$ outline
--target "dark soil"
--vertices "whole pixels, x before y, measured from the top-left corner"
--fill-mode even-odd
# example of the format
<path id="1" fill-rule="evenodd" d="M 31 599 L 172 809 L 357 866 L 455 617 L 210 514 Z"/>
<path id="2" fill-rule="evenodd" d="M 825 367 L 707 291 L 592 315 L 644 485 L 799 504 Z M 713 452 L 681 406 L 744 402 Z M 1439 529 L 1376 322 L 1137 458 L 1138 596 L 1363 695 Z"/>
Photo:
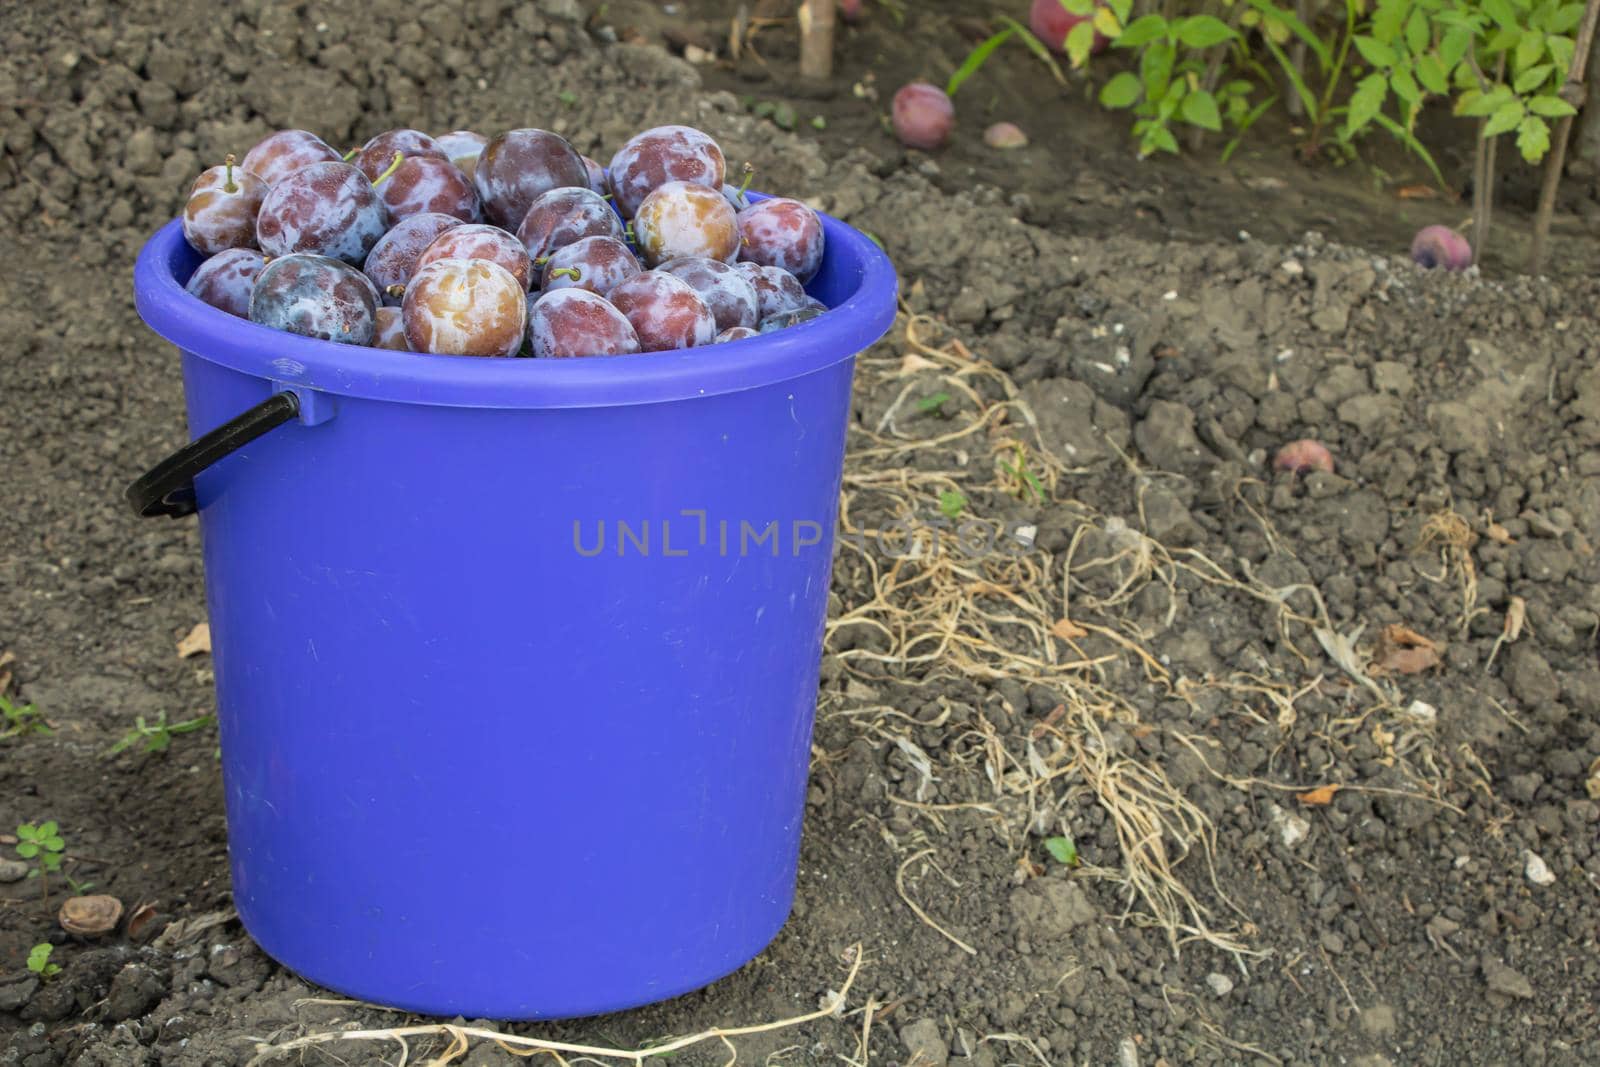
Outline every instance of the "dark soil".
<path id="1" fill-rule="evenodd" d="M 615 1047 L 808 1013 L 844 981 L 854 943 L 864 955 L 843 1015 L 735 1040 L 740 1062 L 777 1064 L 1600 1063 L 1600 806 L 1600 589 L 1600 362 L 1594 347 L 1600 249 L 1565 215 L 1553 278 L 1517 278 L 1491 255 L 1486 276 L 1423 274 L 1402 255 L 1416 224 L 1459 220 L 1459 207 L 1398 199 L 1359 168 L 1308 169 L 1268 135 L 1231 172 L 1202 160 L 1133 162 L 1120 126 L 1058 93 L 1030 62 L 982 74 L 998 115 L 1027 100 L 1036 147 L 998 160 L 964 140 L 936 158 L 897 149 L 847 87 L 873 72 L 882 99 L 912 74 L 943 75 L 967 45 L 940 5 L 895 32 L 881 18 L 845 34 L 825 128 L 785 133 L 739 96 L 800 101 L 777 29 L 758 38 L 770 72 L 694 67 L 648 42 L 666 26 L 659 9 L 614 3 L 602 25 L 569 0 L 307 6 L 143 1 L 19 7 L 0 29 L 0 319 L 6 524 L 0 531 L 0 649 L 13 653 L 11 698 L 38 706 L 56 732 L 1 741 L 0 826 L 54 818 L 68 841 L 67 875 L 158 914 L 140 933 L 84 942 L 60 932 L 35 880 L 0 884 L 0 1064 L 244 1064 L 262 1041 L 404 1021 L 393 1013 L 336 1002 L 262 956 L 231 915 L 214 732 L 185 733 L 166 752 L 104 755 L 138 717 L 189 720 L 212 706 L 205 658 L 180 659 L 174 646 L 205 614 L 194 521 L 135 521 L 119 499 L 127 480 L 184 438 L 177 360 L 135 316 L 128 273 L 141 240 L 172 215 L 195 172 L 274 127 L 304 126 L 348 144 L 391 126 L 557 129 L 600 158 L 638 128 L 692 122 L 760 168 L 762 188 L 806 196 L 885 241 L 903 275 L 908 316 L 863 359 L 801 871 L 794 919 L 761 958 L 709 989 L 634 1013 L 505 1032 Z M 1009 531 L 978 559 L 948 536 L 908 558 L 877 531 L 929 526 L 956 491 L 966 519 Z M 1375 645 L 1392 624 L 1439 643 L 1437 665 L 1371 678 L 1368 663 L 1420 666 Z M 1270 467 L 1279 445 L 1304 436 L 1329 445 L 1337 472 L 1296 476 Z M 392 1042 L 286 1053 L 283 1062 L 400 1062 Z M 24 975 L 27 949 L 47 940 L 63 972 L 43 984 Z M 481 1041 L 457 1063 L 524 1062 Z M 726 13 L 709 3 L 681 26 L 709 34 Z M 725 1063 L 716 1042 L 680 1054 L 678 1063 Z M 1053 859 L 1044 840 L 1073 839 L 1078 866 Z M 443 1038 L 413 1041 L 412 1062 L 445 1050 Z"/>

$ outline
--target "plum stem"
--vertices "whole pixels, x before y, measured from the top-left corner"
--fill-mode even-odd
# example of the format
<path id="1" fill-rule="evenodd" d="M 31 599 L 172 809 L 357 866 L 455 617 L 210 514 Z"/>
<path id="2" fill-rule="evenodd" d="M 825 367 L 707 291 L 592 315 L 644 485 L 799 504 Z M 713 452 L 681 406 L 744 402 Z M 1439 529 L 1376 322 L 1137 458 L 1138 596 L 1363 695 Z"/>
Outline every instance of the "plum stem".
<path id="1" fill-rule="evenodd" d="M 568 277 L 575 281 L 580 281 L 582 277 L 581 271 L 577 268 L 573 267 L 562 267 L 548 271 L 547 278 Z"/>
<path id="2" fill-rule="evenodd" d="M 751 163 L 746 161 L 743 166 L 743 180 L 737 191 L 741 197 L 747 192 L 753 180 L 755 173 L 755 169 Z"/>
<path id="3" fill-rule="evenodd" d="M 233 179 L 233 169 L 236 163 L 236 156 L 230 153 L 225 156 L 224 167 L 225 165 L 225 182 L 223 188 L 224 192 L 231 194 L 238 192 L 238 188 Z"/>
<path id="4" fill-rule="evenodd" d="M 354 147 L 342 156 L 343 162 L 349 162 L 358 155 L 360 151 L 360 147 Z"/>
<path id="5" fill-rule="evenodd" d="M 398 283 L 394 283 L 386 287 L 384 291 L 388 295 L 392 297 L 399 298 L 404 296 L 406 290 L 406 286 Z"/>
<path id="6" fill-rule="evenodd" d="M 404 156 L 402 152 L 396 150 L 392 163 L 371 183 L 375 186 L 380 184 L 394 174 L 404 160 Z"/>

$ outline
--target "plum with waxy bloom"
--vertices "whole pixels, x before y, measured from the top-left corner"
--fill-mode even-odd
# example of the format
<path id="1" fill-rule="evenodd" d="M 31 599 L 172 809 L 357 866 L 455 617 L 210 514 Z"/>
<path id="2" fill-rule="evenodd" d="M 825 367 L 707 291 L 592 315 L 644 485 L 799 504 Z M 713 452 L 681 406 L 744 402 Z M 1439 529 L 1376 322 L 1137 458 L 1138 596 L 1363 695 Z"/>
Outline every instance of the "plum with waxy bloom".
<path id="1" fill-rule="evenodd" d="M 405 336 L 402 310 L 395 306 L 379 306 L 375 312 L 375 326 L 371 346 L 396 351 L 411 351 Z"/>
<path id="2" fill-rule="evenodd" d="M 892 125 L 897 138 L 906 146 L 930 151 L 940 148 L 948 141 L 955 119 L 953 104 L 944 91 L 927 82 L 914 82 L 901 88 L 895 95 L 892 102 Z"/>
<path id="3" fill-rule="evenodd" d="M 270 187 L 297 170 L 316 163 L 343 161 L 340 153 L 316 135 L 304 130 L 290 129 L 275 132 L 264 138 L 249 150 L 240 162 L 242 168 L 258 176 Z"/>
<path id="4" fill-rule="evenodd" d="M 228 249 L 257 247 L 256 222 L 262 202 L 270 188 L 262 179 L 236 164 L 234 156 L 228 155 L 223 165 L 210 168 L 201 174 L 192 187 L 184 208 L 182 227 L 189 244 L 204 255 L 211 256 Z"/>
<path id="5" fill-rule="evenodd" d="M 397 153 L 402 159 L 433 158 L 448 161 L 448 156 L 431 136 L 414 129 L 399 128 L 385 131 L 371 138 L 362 148 L 352 162 L 375 184 L 393 167 Z"/>
<path id="6" fill-rule="evenodd" d="M 647 195 L 655 189 L 672 181 L 686 181 L 720 192 L 724 182 L 726 162 L 721 149 L 709 136 L 694 128 L 678 125 L 669 125 L 648 130 L 631 138 L 614 156 L 609 167 L 609 182 L 618 209 L 624 217 L 632 218 Z"/>
<path id="7" fill-rule="evenodd" d="M 481 224 L 474 224 L 451 228 L 441 233 L 418 258 L 416 266 L 419 270 L 427 264 L 440 259 L 483 259 L 498 263 L 513 274 L 525 290 L 531 288 L 534 276 L 532 264 L 525 248 L 514 236 L 498 228 Z"/>
<path id="8" fill-rule="evenodd" d="M 394 219 L 402 219 L 418 213 L 437 213 L 450 215 L 469 223 L 478 222 L 482 216 L 478 194 L 471 181 L 457 166 L 448 160 L 427 156 L 405 157 L 394 169 L 375 184 L 375 188 Z"/>
<path id="9" fill-rule="evenodd" d="M 400 220 L 375 244 L 365 261 L 364 270 L 379 290 L 386 305 L 398 306 L 405 286 L 415 271 L 418 259 L 440 234 L 449 229 L 464 225 L 462 221 L 452 216 L 435 213 L 420 213 Z"/>
<path id="10" fill-rule="evenodd" d="M 734 328 L 756 326 L 760 318 L 760 305 L 755 289 L 746 275 L 723 261 L 702 257 L 672 259 L 657 268 L 686 282 L 698 293 L 712 311 L 718 329 L 725 332 Z"/>
<path id="11" fill-rule="evenodd" d="M 300 168 L 273 186 L 265 198 L 257 216 L 256 231 L 258 245 L 269 257 L 305 252 L 338 258 L 352 264 L 361 264 L 389 226 L 388 212 L 361 170 L 342 162 L 323 162 Z"/>
<path id="12" fill-rule="evenodd" d="M 467 130 L 458 130 L 435 137 L 435 143 L 448 159 L 470 178 L 473 174 L 478 160 L 489 139 L 481 134 Z"/>
<path id="13" fill-rule="evenodd" d="M 782 268 L 765 266 L 749 262 L 741 262 L 735 267 L 752 284 L 758 299 L 758 312 L 761 319 L 804 307 L 810 299 L 799 280 Z"/>
<path id="14" fill-rule="evenodd" d="M 540 286 L 547 291 L 568 288 L 581 288 L 606 297 L 616 286 L 640 273 L 641 268 L 637 258 L 627 246 L 614 238 L 595 236 L 584 238 L 558 250 L 550 256 L 544 268 Z"/>
<path id="15" fill-rule="evenodd" d="M 405 336 L 412 350 L 433 354 L 496 357 L 515 356 L 522 343 L 527 314 L 526 291 L 512 274 L 497 263 L 488 260 L 440 259 L 419 268 L 407 288 L 401 305 Z"/>
<path id="16" fill-rule="evenodd" d="M 571 288 L 548 292 L 534 302 L 529 313 L 528 333 L 532 355 L 538 358 L 564 358 L 638 353 L 640 342 L 630 321 L 610 302 L 587 290 Z"/>
<path id="17" fill-rule="evenodd" d="M 265 259 L 259 251 L 247 248 L 229 248 L 211 256 L 202 262 L 186 284 L 186 290 L 212 306 L 241 318 L 249 318 L 249 305 L 256 279 L 265 265 Z"/>
<path id="18" fill-rule="evenodd" d="M 788 271 L 804 283 L 810 281 L 820 269 L 825 249 L 825 237 L 820 217 L 813 209 L 798 200 L 774 197 L 753 205 L 737 214 L 739 229 L 742 239 L 739 258 L 766 266 L 775 266 Z"/>
<path id="19" fill-rule="evenodd" d="M 716 323 L 711 311 L 693 288 L 678 278 L 660 271 L 649 271 L 637 275 L 610 291 L 608 299 L 628 320 L 635 330 L 642 351 L 651 352 L 690 348 L 713 343 L 717 334 Z"/>
<path id="20" fill-rule="evenodd" d="M 260 271 L 252 291 L 248 318 L 259 324 L 313 338 L 366 346 L 374 335 L 376 307 L 371 284 L 360 271 L 339 259 L 308 253 L 292 253 L 272 260 Z"/>
<path id="21" fill-rule="evenodd" d="M 621 221 L 604 198 L 590 189 L 566 187 L 548 191 L 533 202 L 517 229 L 516 234 L 530 256 L 542 269 L 543 261 L 560 249 L 586 237 L 601 236 L 623 241 L 625 231 Z"/>
<path id="22" fill-rule="evenodd" d="M 479 156 L 473 179 L 486 219 L 510 232 L 516 229 L 535 200 L 550 189 L 573 186 L 588 187 L 590 177 L 581 157 L 567 141 L 556 134 L 538 129 L 516 129 L 492 139 Z"/>
<path id="23" fill-rule="evenodd" d="M 673 180 L 651 191 L 640 204 L 633 220 L 635 235 L 646 264 L 653 267 L 669 260 L 685 257 L 702 257 L 731 262 L 740 255 L 740 229 L 738 216 L 719 190 L 687 182 Z"/>

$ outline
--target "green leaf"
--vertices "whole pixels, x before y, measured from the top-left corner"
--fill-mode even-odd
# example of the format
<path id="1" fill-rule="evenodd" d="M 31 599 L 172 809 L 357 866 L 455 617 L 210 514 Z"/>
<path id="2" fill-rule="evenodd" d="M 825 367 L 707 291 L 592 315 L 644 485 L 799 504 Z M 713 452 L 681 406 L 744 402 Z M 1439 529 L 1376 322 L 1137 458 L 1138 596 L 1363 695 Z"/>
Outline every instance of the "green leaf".
<path id="1" fill-rule="evenodd" d="M 1317 55 L 1321 68 L 1325 71 L 1331 67 L 1333 59 L 1327 45 L 1298 18 L 1289 12 L 1278 9 L 1267 0 L 1247 0 L 1253 8 L 1280 20 Z"/>
<path id="2" fill-rule="evenodd" d="M 1059 0 L 1060 6 L 1070 14 L 1080 17 L 1090 17 L 1093 13 L 1095 5 L 1094 0 Z"/>
<path id="3" fill-rule="evenodd" d="M 1541 118 L 1530 115 L 1523 119 L 1518 128 L 1517 146 L 1523 157 L 1528 163 L 1537 163 L 1541 161 L 1550 147 L 1550 138 L 1548 124 Z"/>
<path id="4" fill-rule="evenodd" d="M 993 52 L 1002 44 L 1013 36 L 1015 31 L 1007 28 L 989 38 L 975 47 L 968 55 L 949 80 L 945 91 L 948 96 L 954 97 L 961 86 L 970 76 L 978 71 Z"/>
<path id="5" fill-rule="evenodd" d="M 1164 126 L 1158 126 L 1153 127 L 1147 134 L 1146 142 L 1153 149 L 1158 149 L 1176 155 L 1180 150 L 1172 133 Z M 1036 483 L 1033 487 L 1036 494 L 1039 492 Z M 1030 484 L 1037 481 L 1030 476 Z"/>
<path id="6" fill-rule="evenodd" d="M 947 401 L 951 398 L 948 392 L 941 391 L 919 399 L 916 404 L 918 411 L 925 413 L 938 412 Z"/>
<path id="7" fill-rule="evenodd" d="M 1405 67 L 1401 66 L 1396 68 L 1390 75 L 1390 85 L 1396 96 L 1408 105 L 1414 107 L 1421 103 L 1422 94 L 1411 74 Z"/>
<path id="8" fill-rule="evenodd" d="M 1141 76 L 1145 89 L 1146 98 L 1153 100 L 1161 100 L 1166 94 L 1175 56 L 1175 49 L 1172 45 L 1164 43 L 1156 43 L 1147 48 L 1141 57 Z"/>
<path id="9" fill-rule="evenodd" d="M 1544 35 L 1535 31 L 1530 31 L 1523 34 L 1517 44 L 1514 57 L 1514 69 L 1521 70 L 1531 67 L 1537 63 L 1544 56 L 1546 39 Z"/>
<path id="10" fill-rule="evenodd" d="M 1187 47 L 1199 49 L 1210 47 L 1236 37 L 1236 33 L 1221 20 L 1209 15 L 1198 15 L 1183 19 L 1177 25 L 1177 37 Z"/>
<path id="11" fill-rule="evenodd" d="M 1514 7 L 1508 0 L 1481 0 L 1482 10 L 1502 28 L 1511 29 L 1517 28 L 1518 24 Z"/>
<path id="12" fill-rule="evenodd" d="M 1369 36 L 1362 36 L 1358 35 L 1352 39 L 1358 51 L 1366 62 L 1376 68 L 1386 69 L 1394 65 L 1396 59 L 1396 55 L 1393 49 Z"/>
<path id="13" fill-rule="evenodd" d="M 1473 91 L 1464 92 L 1459 99 L 1455 114 L 1467 117 L 1486 117 L 1492 114 L 1514 98 L 1509 86 L 1496 85 L 1486 94 L 1474 95 Z"/>
<path id="14" fill-rule="evenodd" d="M 1517 99 L 1511 99 L 1499 107 L 1489 118 L 1483 130 L 1483 137 L 1492 137 L 1518 127 L 1526 113 L 1523 103 Z"/>
<path id="15" fill-rule="evenodd" d="M 1350 98 L 1343 134 L 1347 139 L 1368 125 L 1381 109 L 1389 88 L 1387 80 L 1382 74 L 1374 73 L 1363 78 Z"/>
<path id="16" fill-rule="evenodd" d="M 1107 0 L 1107 5 L 1116 16 L 1119 24 L 1126 26 L 1132 14 L 1132 0 Z"/>
<path id="17" fill-rule="evenodd" d="M 1401 4 L 1389 2 L 1380 2 L 1371 20 L 1371 36 L 1383 43 L 1388 44 L 1397 41 L 1401 36 L 1404 11 Z"/>
<path id="18" fill-rule="evenodd" d="M 1420 55 L 1428 50 L 1431 39 L 1430 28 L 1425 14 L 1420 7 L 1413 10 L 1405 25 L 1405 39 L 1408 50 L 1414 55 Z"/>
<path id="19" fill-rule="evenodd" d="M 1551 118 L 1557 118 L 1577 114 L 1576 109 L 1565 101 L 1555 96 L 1536 96 L 1527 101 L 1528 110 L 1534 114 Z"/>
<path id="20" fill-rule="evenodd" d="M 1552 59 L 1563 74 L 1570 69 L 1575 43 L 1570 37 L 1553 36 L 1548 39 L 1548 50 Z"/>
<path id="21" fill-rule="evenodd" d="M 1550 63 L 1544 63 L 1533 66 L 1523 71 L 1514 78 L 1513 87 L 1518 94 L 1525 95 L 1530 94 L 1544 84 L 1554 70 L 1554 65 Z"/>
<path id="22" fill-rule="evenodd" d="M 1166 37 L 1168 33 L 1167 21 L 1159 15 L 1150 14 L 1141 17 L 1126 26 L 1122 33 L 1113 44 L 1116 48 L 1133 48 Z"/>
<path id="23" fill-rule="evenodd" d="M 31 841 L 24 840 L 14 847 L 19 857 L 26 859 L 30 859 L 38 855 L 40 851 L 39 845 Z"/>
<path id="24" fill-rule="evenodd" d="M 62 860 L 61 854 L 54 852 L 47 852 L 41 856 L 41 864 L 44 869 L 52 872 L 59 870 Z"/>
<path id="25" fill-rule="evenodd" d="M 59 852 L 63 850 L 65 844 L 63 839 L 59 836 L 53 836 L 41 842 L 44 848 L 52 852 Z"/>
<path id="26" fill-rule="evenodd" d="M 1314 120 L 1319 114 L 1318 100 L 1301 77 L 1295 65 L 1276 44 L 1269 40 L 1264 42 L 1268 49 L 1277 61 L 1301 102 L 1307 116 Z"/>
<path id="27" fill-rule="evenodd" d="M 1003 14 L 996 16 L 996 22 L 1003 26 L 1014 30 L 1017 37 L 1032 54 L 1047 66 L 1056 82 L 1065 85 L 1066 79 L 1048 47 L 1041 42 L 1034 34 L 1015 20 Z"/>
<path id="28" fill-rule="evenodd" d="M 1495 55 L 1512 50 L 1520 40 L 1523 32 L 1517 28 L 1509 29 L 1496 29 L 1489 36 L 1483 47 L 1484 51 L 1490 55 Z"/>
<path id="29" fill-rule="evenodd" d="M 1442 38 L 1439 51 L 1439 60 L 1447 72 L 1452 71 L 1461 63 L 1472 43 L 1473 35 L 1470 30 L 1458 27 L 1448 30 Z"/>
<path id="30" fill-rule="evenodd" d="M 1117 74 L 1105 84 L 1099 95 L 1100 102 L 1105 108 L 1118 109 L 1129 107 L 1139 98 L 1143 87 L 1137 75 L 1126 71 Z"/>
<path id="31" fill-rule="evenodd" d="M 1080 859 L 1074 842 L 1069 837 L 1051 837 L 1044 840 L 1045 848 L 1053 858 L 1063 865 L 1074 867 L 1079 865 Z"/>
<path id="32" fill-rule="evenodd" d="M 946 517 L 953 520 L 957 518 L 965 508 L 967 501 L 963 494 L 957 491 L 945 490 L 940 493 L 939 502 L 939 508 L 942 514 Z"/>
<path id="33" fill-rule="evenodd" d="M 1064 49 L 1073 68 L 1081 68 L 1088 59 L 1094 40 L 1095 31 L 1091 23 L 1084 21 L 1073 26 L 1066 36 Z"/>
<path id="34" fill-rule="evenodd" d="M 1204 129 L 1215 131 L 1221 131 L 1221 120 L 1216 102 L 1212 94 L 1204 90 L 1197 90 L 1184 96 L 1180 110 L 1180 115 L 1186 122 Z"/>
<path id="35" fill-rule="evenodd" d="M 1565 34 L 1575 29 L 1581 20 L 1584 6 L 1581 2 L 1560 6 L 1550 18 L 1544 27 L 1550 34 Z"/>
<path id="36" fill-rule="evenodd" d="M 58 830 L 58 826 L 57 822 L 52 820 L 39 825 L 37 829 L 39 838 L 51 837 L 56 834 Z"/>
<path id="37" fill-rule="evenodd" d="M 1448 95 L 1449 85 L 1445 70 L 1439 59 L 1434 54 L 1424 54 L 1418 57 L 1415 66 L 1415 74 L 1417 79 L 1428 92 L 1439 96 Z"/>

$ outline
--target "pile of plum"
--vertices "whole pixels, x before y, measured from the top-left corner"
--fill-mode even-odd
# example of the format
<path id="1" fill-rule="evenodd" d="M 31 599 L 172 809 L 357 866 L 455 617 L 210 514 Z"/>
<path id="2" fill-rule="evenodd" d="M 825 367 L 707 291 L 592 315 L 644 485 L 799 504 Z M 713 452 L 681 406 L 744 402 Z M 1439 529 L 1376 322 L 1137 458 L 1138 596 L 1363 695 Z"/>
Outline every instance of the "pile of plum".
<path id="1" fill-rule="evenodd" d="M 772 198 L 754 203 L 726 180 L 725 154 L 709 136 L 688 126 L 663 126 L 629 139 L 605 170 L 553 132 L 518 128 L 491 139 L 465 130 L 434 137 L 413 129 L 387 130 L 347 156 L 304 130 L 282 130 L 198 177 L 182 213 L 185 238 L 205 258 L 188 282 L 188 291 L 213 306 L 265 326 L 335 342 L 441 355 L 571 357 L 674 350 L 751 337 L 806 321 L 827 310 L 802 288 L 822 266 L 824 234 L 818 214 L 796 199 Z"/>

